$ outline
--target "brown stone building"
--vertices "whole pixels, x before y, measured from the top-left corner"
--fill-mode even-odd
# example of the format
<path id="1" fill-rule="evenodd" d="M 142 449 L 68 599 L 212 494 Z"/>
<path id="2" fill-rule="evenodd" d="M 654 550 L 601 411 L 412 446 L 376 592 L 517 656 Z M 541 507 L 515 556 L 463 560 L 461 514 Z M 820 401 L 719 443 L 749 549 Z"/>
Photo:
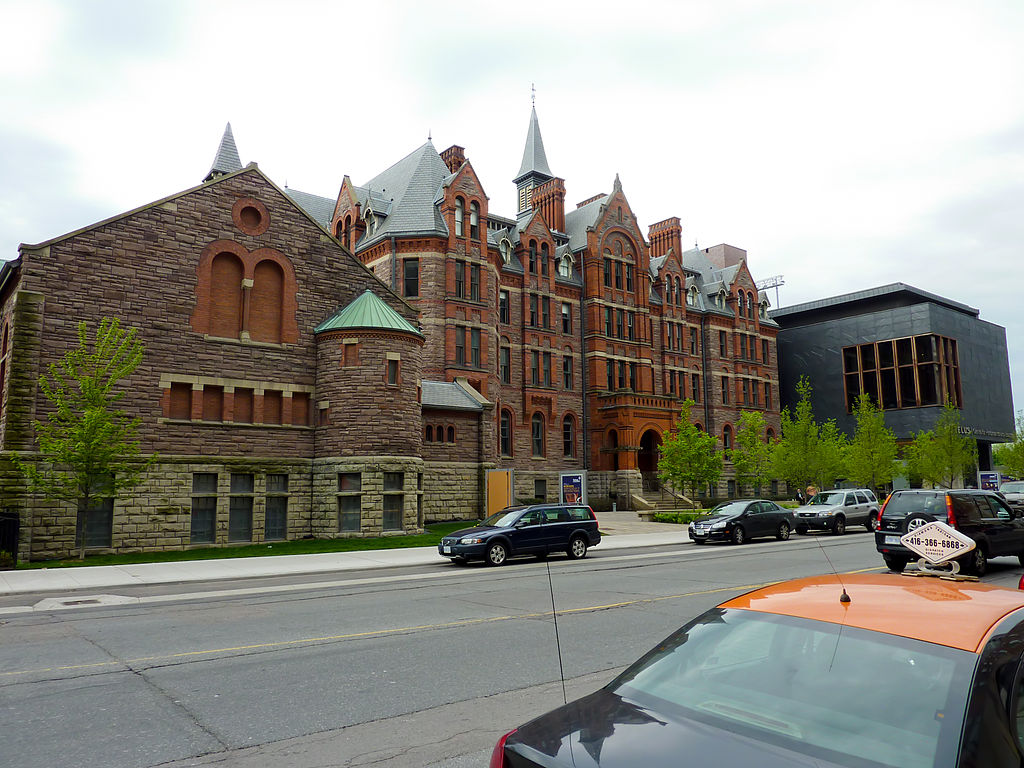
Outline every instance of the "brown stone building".
<path id="1" fill-rule="evenodd" d="M 518 498 L 557 498 L 559 472 L 587 469 L 590 499 L 598 503 L 612 492 L 624 503 L 643 505 L 643 473 L 654 473 L 660 440 L 678 417 L 682 397 L 695 399 L 694 420 L 728 444 L 743 409 L 764 410 L 771 430 L 779 431 L 775 331 L 740 250 L 728 246 L 682 251 L 679 219 L 666 220 L 641 233 L 620 183 L 566 212 L 564 182 L 550 172 L 534 111 L 516 184 L 519 208 L 513 217 L 492 213 L 482 184 L 461 146 L 438 153 L 429 141 L 362 186 L 344 177 L 336 200 L 279 188 L 253 164 L 242 168 L 229 127 L 207 179 L 197 187 L 38 245 L 24 245 L 0 270 L 0 504 L 22 513 L 22 558 L 63 556 L 74 548 L 76 509 L 28 495 L 8 456 L 13 452 L 36 460 L 32 421 L 45 419 L 49 405 L 38 389 L 38 375 L 76 343 L 75 324 L 112 316 L 139 330 L 147 355 L 127 385 L 123 408 L 141 418 L 142 451 L 160 456 L 142 486 L 88 513 L 87 546 L 115 550 L 181 548 L 315 536 L 371 535 L 416 530 L 429 520 L 477 517 L 482 511 L 487 468 L 512 468 Z"/>

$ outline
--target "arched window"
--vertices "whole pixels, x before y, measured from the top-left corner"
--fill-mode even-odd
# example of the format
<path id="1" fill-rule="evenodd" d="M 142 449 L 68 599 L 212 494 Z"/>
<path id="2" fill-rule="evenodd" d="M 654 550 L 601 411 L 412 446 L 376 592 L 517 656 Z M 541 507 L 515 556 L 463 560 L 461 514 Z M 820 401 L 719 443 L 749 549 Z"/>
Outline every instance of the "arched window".
<path id="1" fill-rule="evenodd" d="M 742 292 L 738 292 L 737 297 L 737 316 L 741 318 L 744 316 L 745 294 Z"/>
<path id="2" fill-rule="evenodd" d="M 461 197 L 457 197 L 455 201 L 455 231 L 456 237 L 464 237 L 464 202 Z"/>
<path id="3" fill-rule="evenodd" d="M 682 306 L 683 302 L 683 286 L 678 276 L 675 279 L 675 304 L 678 306 Z"/>
<path id="4" fill-rule="evenodd" d="M 512 247 L 511 241 L 506 238 L 504 238 L 500 241 L 499 248 L 503 264 L 507 264 L 511 261 Z"/>
<path id="5" fill-rule="evenodd" d="M 547 276 L 549 271 L 549 249 L 547 243 L 541 243 L 540 250 L 541 248 L 540 259 L 540 271 L 543 276 Z"/>
<path id="6" fill-rule="evenodd" d="M 731 426 L 727 425 L 723 429 L 722 440 L 723 438 L 723 448 L 726 450 L 731 450 L 732 446 L 732 431 Z"/>
<path id="7" fill-rule="evenodd" d="M 250 302 L 249 319 L 249 332 L 252 340 L 275 343 L 281 343 L 282 315 L 284 292 L 284 275 L 280 266 L 273 261 L 265 260 L 258 263 L 255 268 Z"/>
<path id="8" fill-rule="evenodd" d="M 353 217 L 349 214 L 347 214 L 344 219 L 343 236 L 343 244 L 351 250 L 353 244 L 352 241 L 352 223 Z"/>
<path id="9" fill-rule="evenodd" d="M 697 301 L 697 290 L 696 286 L 691 286 L 687 296 L 687 303 L 691 305 L 696 305 Z"/>
<path id="10" fill-rule="evenodd" d="M 568 278 L 572 276 L 572 262 L 569 256 L 565 255 L 558 263 L 558 273 L 560 277 Z"/>
<path id="11" fill-rule="evenodd" d="M 242 322 L 242 290 L 243 268 L 242 262 L 231 253 L 221 253 L 213 258 L 211 270 L 210 303 L 210 318 L 209 335 L 227 338 L 239 338 Z"/>
<path id="12" fill-rule="evenodd" d="M 747 298 L 747 315 L 748 319 L 754 319 L 754 311 L 755 301 L 753 293 L 748 293 Z"/>
<path id="13" fill-rule="evenodd" d="M 512 431 L 513 423 L 513 416 L 511 411 L 502 409 L 500 417 L 499 435 L 500 453 L 503 456 L 513 456 L 513 451 Z"/>
<path id="14" fill-rule="evenodd" d="M 702 424 L 698 422 L 694 424 L 695 428 L 700 432 L 704 432 L 704 428 Z"/>
<path id="15" fill-rule="evenodd" d="M 539 413 L 535 413 L 531 420 L 531 433 L 532 455 L 535 457 L 545 457 L 545 428 L 543 416 Z"/>
<path id="16" fill-rule="evenodd" d="M 775 434 L 773 429 L 769 427 L 766 432 L 766 442 L 771 443 L 775 441 Z"/>
<path id="17" fill-rule="evenodd" d="M 535 240 L 530 240 L 528 245 L 529 261 L 528 265 L 530 273 L 537 273 L 537 246 Z"/>
<path id="18" fill-rule="evenodd" d="M 426 442 L 433 442 L 433 429 L 432 425 L 425 425 L 425 434 L 424 438 Z"/>
<path id="19" fill-rule="evenodd" d="M 455 443 L 455 430 L 454 426 L 447 426 L 447 442 L 451 443 Z"/>
<path id="20" fill-rule="evenodd" d="M 572 415 L 566 415 L 563 419 L 562 427 L 563 435 L 563 455 L 566 457 L 575 457 L 575 422 Z"/>
<path id="21" fill-rule="evenodd" d="M 665 304 L 670 306 L 673 302 L 673 282 L 671 277 L 667 277 L 665 283 Z"/>
<path id="22" fill-rule="evenodd" d="M 479 239 L 480 235 L 479 218 L 479 204 L 473 200 L 470 205 L 470 235 L 472 239 Z"/>

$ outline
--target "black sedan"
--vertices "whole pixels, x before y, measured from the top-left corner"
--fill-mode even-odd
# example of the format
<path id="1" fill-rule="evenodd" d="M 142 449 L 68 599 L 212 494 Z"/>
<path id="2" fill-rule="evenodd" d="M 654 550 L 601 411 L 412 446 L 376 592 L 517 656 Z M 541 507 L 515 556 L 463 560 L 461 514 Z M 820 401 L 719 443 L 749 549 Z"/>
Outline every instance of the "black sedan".
<path id="1" fill-rule="evenodd" d="M 438 544 L 438 553 L 460 566 L 470 560 L 483 560 L 490 565 L 501 566 L 511 557 L 521 555 L 544 557 L 553 552 L 565 552 L 571 559 L 580 559 L 586 556 L 589 547 L 597 545 L 601 539 L 595 514 L 589 506 L 577 504 L 569 505 L 542 504 L 507 508 L 492 515 L 475 526 L 457 531 L 444 537 Z"/>
<path id="2" fill-rule="evenodd" d="M 846 574 L 814 577 L 768 586 L 721 604 L 680 628 L 604 688 L 538 718 L 504 735 L 493 750 L 490 768 L 837 768 L 992 768 L 1024 765 L 1024 676 L 1021 665 L 1024 642 L 1024 593 L 991 585 L 884 574 Z"/>
<path id="3" fill-rule="evenodd" d="M 689 537 L 696 544 L 702 544 L 708 541 L 730 541 L 735 544 L 741 544 L 752 538 L 767 536 L 774 536 L 780 540 L 788 539 L 794 526 L 792 513 L 772 501 L 760 499 L 743 499 L 723 503 L 714 508 L 708 516 L 700 518 L 690 523 L 688 530 Z"/>

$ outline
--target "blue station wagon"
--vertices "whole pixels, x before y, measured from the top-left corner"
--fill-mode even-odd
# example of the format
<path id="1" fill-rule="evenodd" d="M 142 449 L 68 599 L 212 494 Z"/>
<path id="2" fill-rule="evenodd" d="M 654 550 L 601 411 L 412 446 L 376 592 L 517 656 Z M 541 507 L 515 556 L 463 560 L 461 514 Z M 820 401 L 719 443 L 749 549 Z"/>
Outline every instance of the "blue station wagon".
<path id="1" fill-rule="evenodd" d="M 494 514 L 472 527 L 462 529 L 444 537 L 438 544 L 438 553 L 460 566 L 470 560 L 483 560 L 490 565 L 501 566 L 511 557 L 522 555 L 532 555 L 542 558 L 553 552 L 564 552 L 572 559 L 580 559 L 586 556 L 589 547 L 597 545 L 601 538 L 596 517 L 592 509 L 585 505 L 538 504 L 527 506 L 510 507 Z"/>

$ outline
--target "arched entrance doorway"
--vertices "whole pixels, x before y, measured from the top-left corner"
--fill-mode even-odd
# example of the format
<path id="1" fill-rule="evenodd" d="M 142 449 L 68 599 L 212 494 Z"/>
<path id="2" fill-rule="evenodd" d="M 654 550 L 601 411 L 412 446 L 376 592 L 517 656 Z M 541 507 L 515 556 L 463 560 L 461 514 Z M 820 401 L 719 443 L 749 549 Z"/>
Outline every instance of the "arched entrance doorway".
<path id="1" fill-rule="evenodd" d="M 661 438 L 655 430 L 649 429 L 642 434 L 638 454 L 638 467 L 643 480 L 643 486 L 645 490 L 657 490 L 659 486 L 657 472 L 658 468 L 659 448 L 661 444 Z"/>

